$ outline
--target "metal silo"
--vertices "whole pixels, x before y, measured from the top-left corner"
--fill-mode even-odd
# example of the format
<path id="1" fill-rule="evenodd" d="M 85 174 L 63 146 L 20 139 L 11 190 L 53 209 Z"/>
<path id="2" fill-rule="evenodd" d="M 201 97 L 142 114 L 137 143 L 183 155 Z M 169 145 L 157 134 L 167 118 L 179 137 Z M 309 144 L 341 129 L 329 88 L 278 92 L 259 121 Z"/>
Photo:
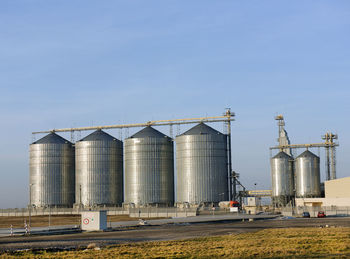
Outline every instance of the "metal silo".
<path id="1" fill-rule="evenodd" d="M 147 127 L 125 140 L 125 204 L 133 204 L 137 206 L 156 205 L 174 205 L 174 163 L 173 140 L 160 132 L 151 127 Z"/>
<path id="2" fill-rule="evenodd" d="M 72 207 L 75 199 L 75 171 L 74 148 L 70 142 L 54 133 L 51 133 L 30 145 L 30 202 L 37 207 L 57 206 L 58 207 Z"/>
<path id="3" fill-rule="evenodd" d="M 88 207 L 97 206 L 112 206 L 121 205 L 123 201 L 123 143 L 119 140 L 101 130 L 96 130 L 96 131 L 87 136 L 76 143 L 76 204 Z"/>
<path id="4" fill-rule="evenodd" d="M 198 204 L 202 203 L 207 204 L 212 202 L 216 203 L 224 200 L 228 200 L 228 186 L 227 163 L 227 136 L 202 123 L 197 125 L 181 135 L 176 137 L 177 186 L 177 203 L 181 203 Z"/>
<path id="5" fill-rule="evenodd" d="M 271 167 L 272 189 L 272 195 L 273 203 L 277 206 L 284 206 L 291 201 L 294 196 L 294 181 L 293 162 L 293 158 L 284 152 L 280 152 L 271 159 Z"/>
<path id="6" fill-rule="evenodd" d="M 319 157 L 307 150 L 298 156 L 295 161 L 295 180 L 296 196 L 297 198 L 302 197 L 320 197 L 321 192 L 320 191 L 320 161 Z"/>

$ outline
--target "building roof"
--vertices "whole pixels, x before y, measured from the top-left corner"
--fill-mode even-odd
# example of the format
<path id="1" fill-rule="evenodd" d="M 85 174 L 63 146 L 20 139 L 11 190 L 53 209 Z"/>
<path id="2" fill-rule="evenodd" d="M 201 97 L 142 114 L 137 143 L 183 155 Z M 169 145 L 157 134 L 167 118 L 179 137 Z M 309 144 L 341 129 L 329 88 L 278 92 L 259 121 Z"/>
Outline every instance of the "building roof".
<path id="1" fill-rule="evenodd" d="M 180 135 L 180 136 L 187 135 L 201 135 L 205 134 L 210 135 L 222 135 L 222 133 L 218 131 L 203 123 L 201 123 L 193 127 L 187 131 Z"/>
<path id="2" fill-rule="evenodd" d="M 80 140 L 78 141 L 112 141 L 117 140 L 116 138 L 105 132 L 100 129 L 97 130 Z"/>
<path id="3" fill-rule="evenodd" d="M 150 137 L 155 138 L 162 138 L 166 137 L 169 138 L 169 137 L 155 129 L 150 126 L 148 126 L 133 135 L 130 137 L 128 138 L 146 138 Z"/>
<path id="4" fill-rule="evenodd" d="M 298 156 L 297 158 L 302 157 L 317 157 L 318 159 L 318 156 L 317 156 L 308 150 L 305 151 Z"/>
<path id="5" fill-rule="evenodd" d="M 292 157 L 286 153 L 282 151 L 280 152 L 273 157 L 272 156 L 273 159 L 278 158 L 288 158 L 292 159 Z"/>
<path id="6" fill-rule="evenodd" d="M 62 137 L 53 132 L 52 132 L 40 139 L 32 143 L 33 144 L 63 144 L 68 143 L 66 144 L 70 144 L 72 143 Z"/>

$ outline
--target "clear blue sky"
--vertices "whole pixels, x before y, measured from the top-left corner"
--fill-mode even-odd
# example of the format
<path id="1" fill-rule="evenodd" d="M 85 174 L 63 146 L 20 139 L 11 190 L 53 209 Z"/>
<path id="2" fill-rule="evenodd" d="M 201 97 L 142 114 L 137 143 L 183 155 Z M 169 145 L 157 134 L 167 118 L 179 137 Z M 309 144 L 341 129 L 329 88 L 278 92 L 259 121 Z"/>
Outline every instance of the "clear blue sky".
<path id="1" fill-rule="evenodd" d="M 350 111 L 350 2 L 346 0 L 340 1 L 274 1 L 270 0 L 244 1 L 178 1 L 103 1 L 33 0 L 29 1 L 1 0 L 0 5 L 0 174 L 0 208 L 25 206 L 28 201 L 29 156 L 28 151 L 32 131 L 66 127 L 141 122 L 152 120 L 222 114 L 225 107 L 230 107 L 237 115 L 233 128 L 233 168 L 240 173 L 242 182 L 250 189 L 258 182 L 257 188 L 270 188 L 269 146 L 276 144 L 277 127 L 273 118 L 278 112 L 285 115 L 288 132 L 293 143 L 318 142 L 325 131 L 330 130 L 339 134 L 338 163 L 338 177 L 350 176 L 350 124 L 348 115 Z M 321 152 L 321 167 L 324 168 L 324 158 Z M 118 137 L 117 130 L 108 132 Z M 222 124 L 213 126 L 222 131 Z"/>

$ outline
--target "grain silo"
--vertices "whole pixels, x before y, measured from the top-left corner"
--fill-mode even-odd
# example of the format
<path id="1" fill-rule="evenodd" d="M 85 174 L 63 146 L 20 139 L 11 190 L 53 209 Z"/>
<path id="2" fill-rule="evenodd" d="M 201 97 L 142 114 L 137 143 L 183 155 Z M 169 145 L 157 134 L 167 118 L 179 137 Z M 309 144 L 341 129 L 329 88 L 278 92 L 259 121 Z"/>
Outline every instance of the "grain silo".
<path id="1" fill-rule="evenodd" d="M 280 152 L 271 159 L 271 167 L 272 189 L 272 199 L 275 206 L 284 206 L 293 200 L 294 194 L 294 181 L 293 162 L 293 158 L 284 152 Z"/>
<path id="2" fill-rule="evenodd" d="M 30 199 L 31 205 L 38 207 L 72 207 L 75 199 L 75 170 L 74 147 L 70 142 L 53 132 L 30 145 Z"/>
<path id="3" fill-rule="evenodd" d="M 189 203 L 193 205 L 198 204 L 208 204 L 228 200 L 227 146 L 227 136 L 219 132 L 203 123 L 202 122 L 184 133 L 176 137 L 176 149 L 177 183 L 177 204 Z"/>
<path id="4" fill-rule="evenodd" d="M 76 204 L 87 207 L 98 206 L 114 206 L 121 205 L 123 201 L 123 143 L 119 140 L 101 130 L 96 130 L 96 131 L 87 136 L 76 143 Z"/>
<path id="5" fill-rule="evenodd" d="M 320 197 L 321 194 L 320 189 L 320 161 L 319 157 L 307 150 L 298 156 L 295 161 L 295 182 L 296 196 L 297 198 L 316 197 Z"/>
<path id="6" fill-rule="evenodd" d="M 174 163 L 173 140 L 160 132 L 151 127 L 147 127 L 125 140 L 125 204 L 140 206 L 147 206 L 151 205 L 160 206 L 168 205 L 172 206 L 174 203 Z"/>

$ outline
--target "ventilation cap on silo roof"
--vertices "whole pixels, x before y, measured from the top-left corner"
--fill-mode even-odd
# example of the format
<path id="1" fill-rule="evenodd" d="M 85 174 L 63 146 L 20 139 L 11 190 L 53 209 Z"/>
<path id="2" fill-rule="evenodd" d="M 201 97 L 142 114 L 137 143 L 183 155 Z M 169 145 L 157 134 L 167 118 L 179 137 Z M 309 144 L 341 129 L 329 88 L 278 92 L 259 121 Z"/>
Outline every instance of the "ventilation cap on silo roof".
<path id="1" fill-rule="evenodd" d="M 318 158 L 318 156 L 317 156 L 308 150 L 305 151 L 298 156 L 297 158 L 302 157 L 314 157 Z"/>
<path id="2" fill-rule="evenodd" d="M 286 153 L 282 151 L 280 152 L 273 157 L 272 156 L 273 159 L 278 158 L 288 158 L 292 159 L 292 157 Z"/>
<path id="3" fill-rule="evenodd" d="M 148 126 L 133 135 L 130 137 L 128 138 L 145 138 L 149 137 L 158 138 L 165 138 L 163 137 L 169 138 L 169 137 L 155 129 L 150 126 Z"/>
<path id="4" fill-rule="evenodd" d="M 222 133 L 218 131 L 203 123 L 201 123 L 193 127 L 187 131 L 180 135 L 180 136 L 187 135 L 222 135 Z"/>
<path id="5" fill-rule="evenodd" d="M 80 140 L 81 141 L 110 141 L 119 140 L 105 132 L 100 129 L 97 130 L 85 137 Z"/>
<path id="6" fill-rule="evenodd" d="M 42 138 L 32 143 L 33 144 L 63 144 L 68 143 L 66 144 L 70 144 L 72 143 L 62 137 L 53 132 L 52 132 Z"/>

